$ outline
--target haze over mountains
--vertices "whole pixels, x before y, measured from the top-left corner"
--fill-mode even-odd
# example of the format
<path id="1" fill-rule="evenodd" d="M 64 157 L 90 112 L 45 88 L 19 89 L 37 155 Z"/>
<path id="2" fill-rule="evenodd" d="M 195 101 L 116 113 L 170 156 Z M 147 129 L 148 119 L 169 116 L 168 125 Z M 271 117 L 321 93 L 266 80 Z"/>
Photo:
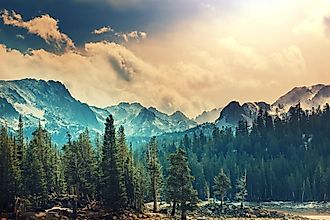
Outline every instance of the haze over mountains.
<path id="1" fill-rule="evenodd" d="M 105 108 L 101 108 L 90 106 L 75 99 L 61 82 L 30 79 L 22 79 L 24 80 L 4 81 L 0 81 L 0 121 L 2 124 L 6 123 L 9 128 L 13 130 L 16 128 L 19 115 L 22 115 L 25 125 L 25 130 L 28 136 L 35 128 L 39 122 L 47 128 L 51 132 L 55 142 L 61 144 L 66 141 L 66 131 L 76 134 L 88 127 L 91 133 L 102 133 L 105 119 L 109 114 L 113 114 L 116 124 L 125 126 L 126 135 L 130 137 L 148 137 L 165 133 L 181 132 L 195 127 L 199 124 L 207 122 L 215 123 L 217 127 L 230 126 L 235 126 L 239 120 L 245 120 L 250 124 L 255 119 L 259 110 L 267 111 L 272 115 L 285 113 L 292 106 L 300 102 L 302 107 L 306 109 L 316 108 L 330 102 L 330 86 L 320 84 L 309 87 L 296 87 L 281 97 L 271 105 L 264 102 L 250 102 L 241 104 L 235 101 L 233 101 L 223 108 L 217 108 L 210 111 L 205 111 L 194 119 L 189 119 L 182 112 L 178 111 L 170 115 L 162 112 L 153 107 L 146 108 L 139 103 L 123 103 Z"/>

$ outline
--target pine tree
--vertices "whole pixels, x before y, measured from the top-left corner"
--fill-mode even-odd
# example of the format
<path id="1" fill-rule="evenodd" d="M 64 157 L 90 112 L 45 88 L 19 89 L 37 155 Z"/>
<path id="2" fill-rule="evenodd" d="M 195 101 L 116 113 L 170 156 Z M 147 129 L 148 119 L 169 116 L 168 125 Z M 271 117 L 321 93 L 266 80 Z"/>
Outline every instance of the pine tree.
<path id="1" fill-rule="evenodd" d="M 16 139 L 15 143 L 17 147 L 17 156 L 19 163 L 20 169 L 22 169 L 22 164 L 24 156 L 25 149 L 24 138 L 24 133 L 23 129 L 24 129 L 23 121 L 21 115 L 19 117 L 18 129 L 16 133 Z"/>
<path id="2" fill-rule="evenodd" d="M 158 148 L 156 140 L 156 137 L 152 137 L 149 143 L 148 150 L 148 169 L 151 179 L 151 189 L 153 200 L 153 211 L 157 213 L 158 207 L 158 202 L 159 192 L 161 181 L 161 168 L 159 163 L 158 154 Z"/>
<path id="3" fill-rule="evenodd" d="M 1 127 L 0 136 L 0 210 L 8 210 L 12 202 L 11 193 L 11 183 L 10 164 L 10 155 L 9 142 L 9 138 L 7 132 L 7 128 L 4 126 Z"/>
<path id="4" fill-rule="evenodd" d="M 102 191 L 101 187 L 102 169 L 101 165 L 102 161 L 102 140 L 101 142 L 99 133 L 96 134 L 95 143 L 95 148 L 96 166 L 96 198 L 100 199 L 101 197 L 101 191 Z"/>
<path id="5" fill-rule="evenodd" d="M 31 141 L 28 146 L 25 164 L 24 169 L 24 182 L 25 190 L 28 195 L 32 196 L 33 201 L 35 206 L 38 207 L 46 203 L 48 193 L 47 190 L 47 181 L 45 169 L 44 162 L 48 158 L 45 158 L 46 142 L 45 135 L 46 131 L 42 129 L 40 122 L 39 126 L 36 131 L 33 132 L 33 136 Z"/>
<path id="6" fill-rule="evenodd" d="M 90 141 L 89 132 L 87 128 L 84 132 L 79 135 L 78 140 L 78 141 L 74 143 L 78 146 L 74 148 L 77 150 L 77 157 L 78 169 L 75 171 L 78 173 L 79 191 L 80 192 L 82 196 L 94 197 L 95 196 L 95 192 L 96 184 L 95 186 L 96 174 L 96 168 L 97 164 L 94 152 L 92 145 Z"/>
<path id="7" fill-rule="evenodd" d="M 20 163 L 17 156 L 17 146 L 15 143 L 15 137 L 10 136 L 7 140 L 8 153 L 9 153 L 8 157 L 9 161 L 9 173 L 10 181 L 9 186 L 10 184 L 10 191 L 9 189 L 8 193 L 10 195 L 10 199 L 20 195 L 22 190 L 21 191 L 22 184 L 21 179 L 21 174 Z"/>
<path id="8" fill-rule="evenodd" d="M 105 128 L 104 139 L 102 151 L 102 161 L 101 165 L 102 169 L 102 193 L 103 201 L 106 207 L 116 210 L 125 207 L 125 199 L 124 182 L 121 181 L 120 158 L 120 151 L 116 144 L 116 140 L 114 122 L 112 115 L 111 115 L 106 119 Z"/>
<path id="9" fill-rule="evenodd" d="M 214 178 L 214 185 L 213 187 L 215 191 L 214 190 L 214 194 L 217 196 L 220 196 L 221 200 L 221 206 L 223 205 L 224 197 L 228 191 L 231 187 L 231 182 L 230 180 L 224 172 L 222 168 L 218 175 Z"/>
<path id="10" fill-rule="evenodd" d="M 73 143 L 71 138 L 72 138 L 71 134 L 67 131 L 67 137 L 68 139 L 67 144 L 64 145 L 62 151 L 63 149 L 63 171 L 67 189 L 66 190 L 69 194 L 73 195 L 73 218 L 76 218 L 77 214 L 77 207 L 79 191 L 79 176 L 77 170 L 78 172 L 78 150 L 76 149 L 77 145 L 78 144 Z"/>
<path id="11" fill-rule="evenodd" d="M 134 179 L 135 171 L 134 163 L 132 146 L 130 146 L 130 150 L 129 150 L 127 159 L 125 167 L 125 183 L 127 192 L 128 204 L 132 207 L 136 208 L 135 205 L 135 192 L 137 185 L 135 184 L 137 184 Z"/>
<path id="12" fill-rule="evenodd" d="M 116 144 L 119 151 L 119 156 L 118 160 L 119 162 L 118 167 L 119 171 L 119 175 L 122 191 L 122 199 L 125 204 L 128 202 L 128 197 L 127 188 L 131 189 L 130 190 L 130 202 L 132 198 L 132 189 L 130 186 L 131 182 L 131 174 L 129 168 L 129 162 L 130 158 L 129 157 L 128 150 L 126 142 L 126 138 L 124 128 L 123 126 L 120 126 L 117 133 L 117 139 Z"/>
<path id="13" fill-rule="evenodd" d="M 60 194 L 64 192 L 67 186 L 65 181 L 64 170 L 63 155 L 61 151 L 57 149 L 53 151 L 55 151 L 55 156 L 54 158 L 55 162 L 54 167 L 55 185 L 55 192 L 56 194 Z"/>
<path id="14" fill-rule="evenodd" d="M 23 182 L 22 178 L 23 162 L 26 152 L 26 146 L 24 142 L 24 138 L 23 121 L 21 115 L 19 117 L 18 129 L 15 136 L 14 143 L 13 160 L 15 164 L 16 174 L 15 174 L 17 193 L 18 195 L 22 195 Z"/>
<path id="15" fill-rule="evenodd" d="M 172 216 L 173 214 L 174 216 L 177 203 L 180 204 L 181 210 L 181 219 L 184 220 L 186 219 L 186 211 L 190 208 L 196 203 L 197 199 L 197 191 L 193 189 L 192 183 L 194 179 L 194 177 L 190 175 L 190 170 L 188 166 L 188 161 L 186 156 L 186 152 L 180 148 L 174 153 L 170 155 L 170 166 L 168 171 L 167 186 L 167 196 L 169 200 L 173 202 Z"/>
<path id="16" fill-rule="evenodd" d="M 238 179 L 236 189 L 236 194 L 235 196 L 237 201 L 241 203 L 241 208 L 243 208 L 243 204 L 248 194 L 247 189 L 247 183 L 246 178 L 247 180 L 246 170 L 244 174 Z"/>
<path id="17" fill-rule="evenodd" d="M 67 190 L 69 193 L 74 195 L 74 204 L 79 204 L 82 199 L 94 198 L 96 194 L 96 184 L 97 178 L 96 174 L 97 168 L 97 162 L 94 150 L 90 141 L 89 132 L 87 128 L 85 131 L 81 133 L 76 141 L 71 141 L 71 135 L 68 134 L 68 140 L 67 144 L 63 148 L 63 160 L 64 174 L 67 186 Z"/>
<path id="18" fill-rule="evenodd" d="M 145 174 L 146 172 L 143 166 L 139 162 L 135 161 L 133 161 L 134 166 L 133 169 L 134 195 L 133 206 L 136 210 L 141 211 L 143 210 L 144 204 L 144 194 L 146 186 L 145 185 L 145 181 L 144 177 L 146 176 Z"/>

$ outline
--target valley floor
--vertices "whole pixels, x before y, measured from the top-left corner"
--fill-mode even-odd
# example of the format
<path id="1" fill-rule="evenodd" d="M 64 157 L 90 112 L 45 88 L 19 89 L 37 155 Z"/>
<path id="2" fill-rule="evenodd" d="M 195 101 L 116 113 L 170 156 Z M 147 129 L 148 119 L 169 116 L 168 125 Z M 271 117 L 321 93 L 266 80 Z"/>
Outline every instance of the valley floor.
<path id="1" fill-rule="evenodd" d="M 196 210 L 188 213 L 187 219 L 194 220 L 222 220 L 226 219 L 231 220 L 244 220 L 248 219 L 252 220 L 308 220 L 312 219 L 317 220 L 330 220 L 330 203 L 300 203 L 284 202 L 262 203 L 246 203 L 244 208 L 240 209 L 238 204 L 234 203 L 225 204 L 221 210 L 219 203 L 201 202 Z M 160 208 L 159 213 L 152 213 L 152 203 L 145 204 L 145 209 L 144 213 L 138 213 L 131 211 L 125 211 L 120 214 L 116 213 L 108 213 L 101 209 L 97 210 L 79 209 L 78 212 L 78 219 L 96 219 L 131 220 L 180 220 L 179 211 L 175 217 L 171 217 L 168 213 L 170 212 L 170 208 L 169 204 L 160 204 Z M 54 208 L 39 212 L 30 212 L 22 213 L 21 219 L 71 219 L 72 211 L 70 208 L 58 207 L 52 207 Z M 0 214 L 0 219 L 2 220 L 13 219 L 10 214 Z"/>

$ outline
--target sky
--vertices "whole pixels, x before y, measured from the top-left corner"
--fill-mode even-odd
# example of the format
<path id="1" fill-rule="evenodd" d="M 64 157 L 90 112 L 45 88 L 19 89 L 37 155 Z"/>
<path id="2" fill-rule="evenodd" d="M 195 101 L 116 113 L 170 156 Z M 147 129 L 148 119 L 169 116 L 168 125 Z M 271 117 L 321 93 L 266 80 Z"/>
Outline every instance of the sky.
<path id="1" fill-rule="evenodd" d="M 241 102 L 252 101 L 265 101 L 272 104 L 279 97 L 294 87 L 321 83 L 330 85 L 330 0 L 279 0 L 275 1 L 263 0 L 104 0 L 0 0 L 0 79 L 10 80 L 15 79 L 30 78 L 59 80 L 66 85 L 74 97 L 91 105 L 103 107 L 125 102 L 139 102 L 146 106 L 153 106 L 164 112 L 171 113 L 179 109 L 190 117 L 194 117 L 203 111 L 223 106 L 234 99 Z"/>

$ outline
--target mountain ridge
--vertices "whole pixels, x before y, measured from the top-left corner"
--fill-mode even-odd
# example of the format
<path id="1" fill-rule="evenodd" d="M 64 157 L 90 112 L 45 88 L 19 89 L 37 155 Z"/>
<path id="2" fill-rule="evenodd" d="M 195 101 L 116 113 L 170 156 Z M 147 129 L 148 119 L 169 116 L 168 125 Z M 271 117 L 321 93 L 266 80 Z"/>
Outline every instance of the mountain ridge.
<path id="1" fill-rule="evenodd" d="M 198 124 L 181 113 L 177 112 L 170 115 L 163 113 L 152 107 L 147 108 L 136 102 L 132 103 L 124 102 L 104 108 L 93 107 L 81 102 L 73 97 L 64 84 L 58 81 L 50 80 L 39 80 L 28 78 L 20 80 L 0 80 L 0 122 L 7 125 L 13 132 L 16 129 L 19 115 L 22 115 L 25 124 L 25 128 L 28 138 L 37 126 L 39 122 L 51 132 L 55 142 L 62 144 L 66 141 L 66 134 L 68 130 L 75 135 L 89 127 L 91 134 L 102 133 L 104 129 L 105 118 L 111 113 L 114 117 L 117 125 L 124 125 L 127 136 L 156 136 L 168 132 L 173 132 L 185 130 L 193 127 Z M 140 124 L 144 124 L 142 130 Z"/>
<path id="2" fill-rule="evenodd" d="M 235 127 L 239 120 L 245 120 L 251 125 L 257 116 L 259 110 L 267 111 L 271 115 L 279 115 L 287 112 L 290 107 L 300 103 L 303 108 L 308 109 L 315 108 L 319 105 L 323 105 L 330 102 L 330 85 L 318 84 L 307 87 L 308 86 L 295 87 L 288 92 L 278 98 L 272 105 L 265 102 L 246 102 L 241 104 L 237 101 L 232 101 L 227 105 L 222 108 L 216 108 L 209 111 L 205 111 L 193 119 L 188 118 L 185 114 L 180 111 L 173 112 L 172 114 L 167 114 L 152 106 L 146 107 L 137 102 L 130 103 L 124 102 L 103 108 L 89 105 L 80 101 L 72 96 L 70 92 L 62 82 L 51 80 L 39 80 L 28 78 L 20 80 L 0 80 L 0 122 L 7 125 L 13 132 L 16 129 L 19 115 L 23 115 L 28 136 L 35 129 L 39 121 L 50 131 L 56 142 L 61 143 L 65 142 L 67 131 L 77 134 L 88 127 L 92 133 L 102 133 L 106 117 L 111 113 L 114 117 L 116 126 L 123 125 L 127 136 L 132 137 L 146 137 L 155 136 L 172 133 L 181 132 L 194 128 L 205 123 L 213 123 L 220 128 L 225 127 Z"/>

